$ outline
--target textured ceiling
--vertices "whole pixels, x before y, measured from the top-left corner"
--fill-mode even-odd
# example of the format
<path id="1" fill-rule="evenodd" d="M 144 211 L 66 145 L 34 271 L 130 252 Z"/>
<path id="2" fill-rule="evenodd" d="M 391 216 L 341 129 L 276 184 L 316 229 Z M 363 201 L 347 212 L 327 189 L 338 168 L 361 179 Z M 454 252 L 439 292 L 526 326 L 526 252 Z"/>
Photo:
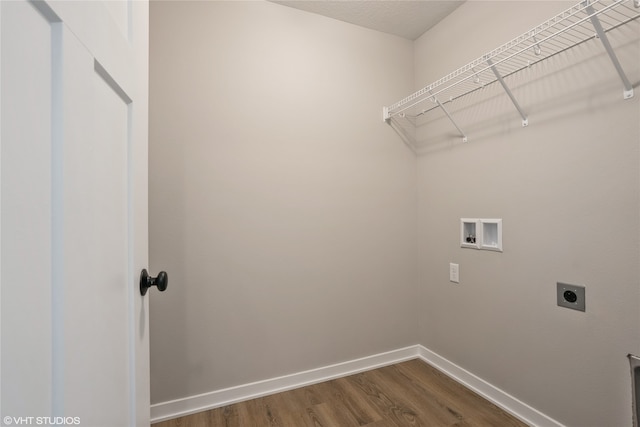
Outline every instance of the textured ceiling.
<path id="1" fill-rule="evenodd" d="M 462 4 L 464 1 L 442 0 L 415 0 L 411 1 L 403 0 L 271 0 L 272 2 L 325 16 L 364 27 L 399 36 L 411 40 L 416 39 Z"/>

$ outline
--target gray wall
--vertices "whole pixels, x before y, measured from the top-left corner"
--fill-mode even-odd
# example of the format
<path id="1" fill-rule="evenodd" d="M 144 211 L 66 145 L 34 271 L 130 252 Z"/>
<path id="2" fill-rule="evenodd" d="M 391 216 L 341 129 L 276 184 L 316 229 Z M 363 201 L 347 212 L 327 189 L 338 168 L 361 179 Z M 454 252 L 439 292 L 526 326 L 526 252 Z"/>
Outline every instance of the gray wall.
<path id="1" fill-rule="evenodd" d="M 444 115 L 430 113 L 418 124 L 418 158 L 380 118 L 380 109 L 569 7 L 574 2 L 468 2 L 414 43 L 266 2 L 151 2 L 150 256 L 152 269 L 169 271 L 170 291 L 151 295 L 152 403 L 157 403 L 305 370 L 419 343 L 563 423 L 578 426 L 630 426 L 630 379 L 626 353 L 640 353 L 640 271 L 640 187 L 639 140 L 640 96 L 623 102 L 621 84 L 598 42 L 585 44 L 507 80 L 529 115 L 530 125 L 523 130 L 517 113 L 497 84 L 450 108 L 471 139 L 464 145 Z M 458 247 L 460 217 L 503 218 L 504 253 L 477 251 Z M 640 76 L 638 22 L 611 36 L 629 76 Z M 555 281 L 586 284 L 587 310 L 584 314 L 555 306 Z M 460 263 L 460 285 L 448 282 L 448 262 Z"/>
<path id="2" fill-rule="evenodd" d="M 421 152 L 418 158 L 420 267 L 422 300 L 420 343 L 568 426 L 631 426 L 630 374 L 626 354 L 640 352 L 639 189 L 640 96 L 622 100 L 622 84 L 597 39 L 524 71 L 520 77 L 507 79 L 523 108 L 529 113 L 529 126 L 522 129 L 520 117 L 498 85 L 449 108 L 469 137 L 469 144 L 462 144 L 453 126 L 440 112 L 425 119 L 417 131 Z M 485 2 L 468 2 L 416 42 L 416 84 L 423 86 L 569 7 L 573 2 Z M 502 218 L 504 253 L 459 248 L 459 222 L 461 217 Z M 635 22 L 611 34 L 618 56 L 636 85 L 640 72 L 640 23 Z M 556 281 L 586 285 L 586 313 L 556 307 Z M 460 285 L 448 282 L 449 262 L 460 264 Z"/>
<path id="3" fill-rule="evenodd" d="M 164 268 L 170 277 L 168 292 L 150 295 L 152 404 L 328 365 L 415 344 L 418 336 L 416 222 L 417 202 L 415 157 L 382 120 L 382 106 L 413 90 L 413 45 L 409 41 L 267 2 L 158 2 L 151 2 L 150 211 L 150 256 L 153 273 Z"/>

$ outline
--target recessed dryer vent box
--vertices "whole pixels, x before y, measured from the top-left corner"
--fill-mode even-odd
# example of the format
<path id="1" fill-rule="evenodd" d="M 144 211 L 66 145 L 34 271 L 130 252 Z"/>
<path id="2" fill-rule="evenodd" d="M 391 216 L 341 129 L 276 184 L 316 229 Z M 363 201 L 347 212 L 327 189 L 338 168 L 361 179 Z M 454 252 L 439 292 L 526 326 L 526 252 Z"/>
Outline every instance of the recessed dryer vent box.
<path id="1" fill-rule="evenodd" d="M 460 245 L 464 248 L 468 248 L 497 251 L 502 252 L 502 219 L 487 219 L 461 218 L 460 223 Z"/>

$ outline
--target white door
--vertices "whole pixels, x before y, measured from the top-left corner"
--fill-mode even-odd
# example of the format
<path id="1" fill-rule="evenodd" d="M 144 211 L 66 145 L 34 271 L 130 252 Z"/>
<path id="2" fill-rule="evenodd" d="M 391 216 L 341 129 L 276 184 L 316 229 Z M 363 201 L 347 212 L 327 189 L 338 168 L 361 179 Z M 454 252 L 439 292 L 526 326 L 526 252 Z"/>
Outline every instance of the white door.
<path id="1" fill-rule="evenodd" d="M 0 379 L 0 413 L 2 425 L 149 426 L 148 298 L 140 296 L 138 282 L 141 270 L 147 266 L 147 131 L 148 3 L 140 1 L 18 1 L 0 1 Z"/>

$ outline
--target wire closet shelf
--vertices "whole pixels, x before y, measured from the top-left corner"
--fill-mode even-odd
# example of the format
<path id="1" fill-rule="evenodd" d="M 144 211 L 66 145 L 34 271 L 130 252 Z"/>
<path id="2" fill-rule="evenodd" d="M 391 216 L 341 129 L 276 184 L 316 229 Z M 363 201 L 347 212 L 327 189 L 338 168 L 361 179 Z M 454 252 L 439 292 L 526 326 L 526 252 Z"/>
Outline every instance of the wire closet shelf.
<path id="1" fill-rule="evenodd" d="M 462 135 L 466 143 L 466 136 L 445 108 L 446 104 L 498 81 L 502 86 L 522 117 L 522 126 L 528 126 L 528 118 L 509 89 L 503 78 L 529 67 L 541 61 L 593 38 L 599 38 L 612 61 L 623 83 L 623 98 L 627 99 L 633 97 L 633 88 L 616 57 L 607 38 L 607 32 L 640 17 L 640 0 L 586 0 L 579 3 L 493 50 L 388 107 L 383 107 L 383 119 L 387 121 L 396 116 L 414 118 L 437 108 L 442 109 Z"/>

